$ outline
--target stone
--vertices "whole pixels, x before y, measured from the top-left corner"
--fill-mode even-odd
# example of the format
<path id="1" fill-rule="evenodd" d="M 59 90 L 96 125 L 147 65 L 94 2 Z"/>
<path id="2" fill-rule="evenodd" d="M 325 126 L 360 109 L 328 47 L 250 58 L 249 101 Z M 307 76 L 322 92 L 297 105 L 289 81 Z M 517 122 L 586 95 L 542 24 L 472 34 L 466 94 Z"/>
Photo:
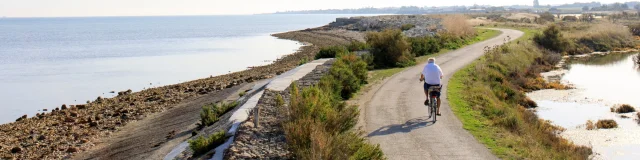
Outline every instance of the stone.
<path id="1" fill-rule="evenodd" d="M 18 147 L 15 147 L 11 149 L 11 153 L 21 153 L 22 152 L 22 148 Z"/>
<path id="2" fill-rule="evenodd" d="M 62 109 L 60 110 L 64 110 L 67 109 L 67 105 L 65 104 L 64 104 L 60 107 Z"/>
<path id="3" fill-rule="evenodd" d="M 69 147 L 66 151 L 66 152 L 71 153 L 79 152 L 78 151 L 78 149 L 74 147 Z"/>

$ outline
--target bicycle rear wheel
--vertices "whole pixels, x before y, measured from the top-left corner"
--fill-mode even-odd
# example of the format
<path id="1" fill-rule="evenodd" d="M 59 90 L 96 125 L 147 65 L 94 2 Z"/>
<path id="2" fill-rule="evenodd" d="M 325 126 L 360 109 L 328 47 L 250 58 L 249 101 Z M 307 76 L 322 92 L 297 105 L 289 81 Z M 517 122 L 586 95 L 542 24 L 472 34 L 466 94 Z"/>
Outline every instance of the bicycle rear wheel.
<path id="1" fill-rule="evenodd" d="M 437 99 L 435 98 L 431 98 L 430 101 L 431 102 L 430 107 L 429 107 L 431 111 L 431 116 L 433 117 L 433 121 L 434 123 L 437 119 Z"/>

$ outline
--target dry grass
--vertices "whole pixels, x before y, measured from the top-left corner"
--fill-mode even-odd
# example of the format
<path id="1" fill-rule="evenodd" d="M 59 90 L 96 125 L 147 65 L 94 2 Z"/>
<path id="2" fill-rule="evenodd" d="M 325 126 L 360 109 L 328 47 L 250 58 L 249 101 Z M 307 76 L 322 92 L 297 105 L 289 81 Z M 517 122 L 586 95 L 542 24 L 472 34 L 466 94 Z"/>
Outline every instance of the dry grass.
<path id="1" fill-rule="evenodd" d="M 588 120 L 586 124 L 586 129 L 588 130 L 592 130 L 596 129 L 596 127 L 594 123 L 592 122 L 594 121 Z"/>
<path id="2" fill-rule="evenodd" d="M 617 128 L 618 126 L 618 124 L 613 120 L 610 119 L 606 120 L 598 120 L 596 124 L 597 128 L 600 129 L 604 129 Z"/>
<path id="3" fill-rule="evenodd" d="M 635 108 L 628 104 L 623 104 L 621 105 L 615 109 L 615 112 L 618 113 L 628 113 L 637 111 L 635 109 Z"/>
<path id="4" fill-rule="evenodd" d="M 473 27 L 468 21 L 469 17 L 462 15 L 457 14 L 453 14 L 451 15 L 445 15 L 441 16 L 443 25 L 446 29 L 446 33 L 454 35 L 460 37 L 467 37 L 472 36 L 476 34 L 476 30 Z"/>
<path id="5" fill-rule="evenodd" d="M 586 28 L 587 29 L 581 29 L 579 28 L 574 31 L 570 31 L 566 34 L 567 38 L 575 40 L 579 44 L 583 45 L 596 51 L 607 51 L 625 48 L 635 47 L 634 38 L 632 34 L 629 29 L 624 26 L 619 24 L 615 24 L 607 22 L 601 22 Z"/>

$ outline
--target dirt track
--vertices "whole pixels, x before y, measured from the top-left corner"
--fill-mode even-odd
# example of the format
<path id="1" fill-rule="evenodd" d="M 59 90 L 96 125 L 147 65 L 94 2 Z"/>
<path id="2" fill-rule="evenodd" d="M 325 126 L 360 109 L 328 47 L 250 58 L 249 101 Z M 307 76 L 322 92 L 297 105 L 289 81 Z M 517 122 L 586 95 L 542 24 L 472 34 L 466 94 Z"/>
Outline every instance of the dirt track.
<path id="1" fill-rule="evenodd" d="M 508 35 L 512 41 L 524 34 L 520 31 L 508 29 L 499 29 L 503 34 L 491 39 L 468 46 L 436 57 L 436 62 L 442 69 L 444 73 L 443 81 L 445 86 L 442 96 L 441 113 L 436 123 L 432 123 L 431 119 L 427 119 L 427 109 L 423 104 L 425 98 L 422 88 L 422 82 L 419 82 L 420 72 L 425 64 L 420 64 L 397 74 L 374 86 L 361 97 L 358 101 L 362 109 L 361 124 L 367 136 L 373 143 L 380 144 L 386 156 L 391 159 L 498 159 L 485 146 L 481 144 L 469 133 L 463 129 L 462 124 L 450 109 L 446 94 L 448 81 L 456 71 L 462 68 L 481 56 L 485 46 L 492 46 L 502 44 Z"/>

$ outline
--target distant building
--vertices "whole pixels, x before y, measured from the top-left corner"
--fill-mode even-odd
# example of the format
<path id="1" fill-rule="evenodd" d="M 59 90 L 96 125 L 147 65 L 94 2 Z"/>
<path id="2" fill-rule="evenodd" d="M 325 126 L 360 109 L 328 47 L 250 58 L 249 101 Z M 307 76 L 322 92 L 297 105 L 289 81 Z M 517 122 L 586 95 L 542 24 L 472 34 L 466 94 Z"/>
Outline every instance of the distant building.
<path id="1" fill-rule="evenodd" d="M 533 3 L 533 7 L 535 8 L 539 8 L 540 7 L 539 2 L 538 0 L 534 0 Z"/>

